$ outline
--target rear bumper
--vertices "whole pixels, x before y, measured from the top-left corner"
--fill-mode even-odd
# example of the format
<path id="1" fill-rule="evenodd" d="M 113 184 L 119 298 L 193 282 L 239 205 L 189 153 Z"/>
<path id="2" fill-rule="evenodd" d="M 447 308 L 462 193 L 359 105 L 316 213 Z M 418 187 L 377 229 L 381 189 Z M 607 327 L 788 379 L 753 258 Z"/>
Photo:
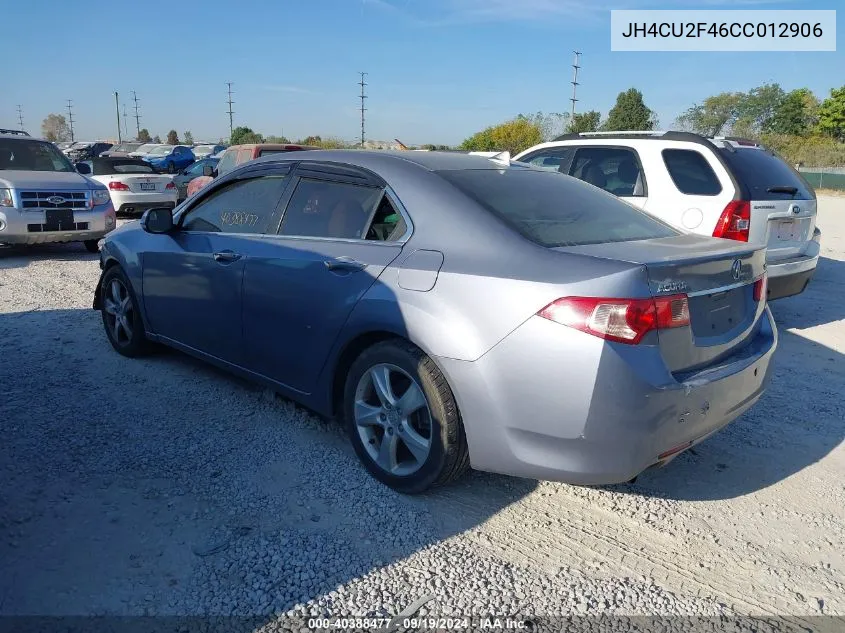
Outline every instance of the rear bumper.
<path id="1" fill-rule="evenodd" d="M 777 345 L 777 331 L 769 310 L 765 309 L 756 334 L 742 351 L 701 372 L 678 379 L 668 372 L 656 346 L 629 346 L 609 343 L 535 316 L 474 363 L 436 357 L 454 392 L 464 420 L 472 466 L 476 469 L 532 478 L 590 485 L 624 483 L 651 466 L 668 461 L 677 454 L 663 455 L 678 447 L 688 448 L 737 418 L 761 398 L 768 380 L 771 360 Z"/>
<path id="2" fill-rule="evenodd" d="M 813 276 L 817 267 L 820 254 L 820 233 L 817 228 L 814 239 L 810 242 L 802 255 L 782 260 L 767 261 L 768 283 L 768 292 L 767 297 L 770 301 L 799 294 L 804 290 Z"/>
<path id="3" fill-rule="evenodd" d="M 176 204 L 175 196 L 170 196 L 170 199 L 164 201 L 154 202 L 144 201 L 146 202 L 123 202 L 117 209 L 117 213 L 121 215 L 140 214 L 151 208 L 167 208 L 171 209 L 175 208 Z"/>

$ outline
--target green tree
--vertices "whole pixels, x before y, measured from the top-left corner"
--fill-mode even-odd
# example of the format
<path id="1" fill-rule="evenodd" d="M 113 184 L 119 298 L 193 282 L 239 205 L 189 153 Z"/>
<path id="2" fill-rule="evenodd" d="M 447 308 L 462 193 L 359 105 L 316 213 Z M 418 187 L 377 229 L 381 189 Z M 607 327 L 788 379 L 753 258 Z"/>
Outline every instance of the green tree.
<path id="1" fill-rule="evenodd" d="M 194 140 L 191 132 L 190 131 L 186 131 L 184 132 L 183 133 L 183 140 L 186 145 L 192 145 L 194 144 Z"/>
<path id="2" fill-rule="evenodd" d="M 175 145 L 179 143 L 178 134 L 175 130 L 171 129 L 167 135 L 167 144 Z"/>
<path id="3" fill-rule="evenodd" d="M 697 104 L 691 107 L 676 120 L 676 124 L 683 129 L 710 137 L 721 135 L 734 124 L 737 118 L 740 105 L 746 95 L 739 92 L 725 92 L 706 98 L 701 104 Z"/>
<path id="4" fill-rule="evenodd" d="M 137 142 L 148 143 L 153 142 L 149 132 L 146 128 L 142 128 L 139 132 L 137 138 Z"/>
<path id="5" fill-rule="evenodd" d="M 772 122 L 786 95 L 782 88 L 777 84 L 766 84 L 755 88 L 746 93 L 739 102 L 737 109 L 737 118 L 733 126 L 732 133 L 744 136 L 756 137 L 757 135 L 771 131 Z"/>
<path id="6" fill-rule="evenodd" d="M 290 143 L 289 139 L 284 136 L 276 136 L 273 135 L 266 137 L 265 142 L 270 143 L 281 144 L 285 144 Z"/>
<path id="7" fill-rule="evenodd" d="M 598 130 L 600 123 L 601 116 L 600 112 L 594 110 L 581 113 L 575 113 L 566 129 L 567 133 L 571 133 L 594 132 Z"/>
<path id="8" fill-rule="evenodd" d="M 766 133 L 785 135 L 807 136 L 816 123 L 819 104 L 814 94 L 807 87 L 788 92 L 781 101 L 767 125 Z"/>
<path id="9" fill-rule="evenodd" d="M 568 124 L 570 116 L 568 113 L 544 113 L 540 111 L 531 115 L 526 115 L 520 114 L 518 117 L 526 120 L 540 128 L 542 141 L 549 141 L 564 133 Z"/>
<path id="10" fill-rule="evenodd" d="M 53 142 L 62 142 L 70 139 L 70 130 L 64 115 L 50 113 L 43 121 L 41 125 L 42 135 L 46 140 Z"/>
<path id="11" fill-rule="evenodd" d="M 652 130 L 656 125 L 656 114 L 645 105 L 642 93 L 635 88 L 631 88 L 626 91 L 619 93 L 616 103 L 611 109 L 605 122 L 602 127 L 608 131 L 631 130 Z"/>
<path id="12" fill-rule="evenodd" d="M 161 139 L 159 135 L 156 135 L 152 140 L 153 143 L 160 144 L 162 143 Z"/>
<path id="13" fill-rule="evenodd" d="M 461 145 L 461 149 L 472 151 L 508 151 L 513 155 L 543 141 L 542 140 L 542 131 L 537 124 L 525 118 L 517 118 L 512 120 L 487 128 L 466 139 Z"/>
<path id="14" fill-rule="evenodd" d="M 303 139 L 298 142 L 298 144 L 318 146 L 322 143 L 322 138 L 318 135 L 309 135 Z"/>
<path id="15" fill-rule="evenodd" d="M 818 120 L 817 129 L 821 133 L 845 142 L 845 85 L 840 88 L 831 90 L 831 95 L 820 104 L 818 111 Z"/>
<path id="16" fill-rule="evenodd" d="M 255 132 L 248 127 L 240 126 L 233 129 L 230 141 L 230 145 L 235 145 L 251 143 L 259 143 L 263 142 L 263 138 L 261 134 Z"/>

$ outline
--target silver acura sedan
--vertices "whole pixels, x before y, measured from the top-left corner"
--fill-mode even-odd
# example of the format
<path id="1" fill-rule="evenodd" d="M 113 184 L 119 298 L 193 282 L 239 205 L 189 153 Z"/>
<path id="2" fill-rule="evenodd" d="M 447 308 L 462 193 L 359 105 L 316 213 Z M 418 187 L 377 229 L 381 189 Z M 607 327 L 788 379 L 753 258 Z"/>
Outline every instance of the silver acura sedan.
<path id="1" fill-rule="evenodd" d="M 645 469 L 665 463 L 739 416 L 762 396 L 778 337 L 767 303 L 764 248 L 680 232 L 608 194 L 575 178 L 496 158 L 432 152 L 314 151 L 267 156 L 228 173 L 175 210 L 157 209 L 107 235 L 101 249 L 102 274 L 93 299 L 112 347 L 124 356 L 140 356 L 153 342 L 166 344 L 264 384 L 319 413 L 341 419 L 364 466 L 379 480 L 401 492 L 413 494 L 454 479 L 468 468 L 583 484 L 627 482 Z"/>

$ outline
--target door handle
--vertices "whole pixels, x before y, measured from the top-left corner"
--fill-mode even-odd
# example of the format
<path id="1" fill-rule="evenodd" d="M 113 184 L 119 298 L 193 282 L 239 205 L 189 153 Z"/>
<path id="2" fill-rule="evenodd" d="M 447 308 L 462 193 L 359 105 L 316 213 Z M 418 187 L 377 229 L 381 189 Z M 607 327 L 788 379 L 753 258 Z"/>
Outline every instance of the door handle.
<path id="1" fill-rule="evenodd" d="M 359 262 L 350 258 L 342 257 L 331 260 L 325 260 L 324 264 L 329 271 L 346 272 L 355 272 L 363 270 L 367 267 L 367 264 Z"/>
<path id="2" fill-rule="evenodd" d="M 226 250 L 222 251 L 213 253 L 213 259 L 219 263 L 225 264 L 232 263 L 240 259 L 243 256 L 230 250 Z"/>

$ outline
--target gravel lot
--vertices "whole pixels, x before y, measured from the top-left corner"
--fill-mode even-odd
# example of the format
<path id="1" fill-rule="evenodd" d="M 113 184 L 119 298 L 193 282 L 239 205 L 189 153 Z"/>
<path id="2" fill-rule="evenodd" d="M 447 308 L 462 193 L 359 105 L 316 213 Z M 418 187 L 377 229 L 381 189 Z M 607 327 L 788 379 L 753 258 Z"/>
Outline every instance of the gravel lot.
<path id="1" fill-rule="evenodd" d="M 404 498 L 367 477 L 339 429 L 282 399 L 172 351 L 134 362 L 112 352 L 90 303 L 100 268 L 79 244 L 0 250 L 0 425 L 0 615 L 175 614 L 259 614 L 268 631 L 282 613 L 394 615 L 422 596 L 435 595 L 422 611 L 451 617 L 460 613 L 791 615 L 801 620 L 820 614 L 845 615 L 845 408 L 845 197 L 820 199 L 824 259 L 807 293 L 772 305 L 782 336 L 770 391 L 754 409 L 712 439 L 678 458 L 670 467 L 643 475 L 635 485 L 595 489 L 474 473 L 456 485 L 423 497 Z"/>

